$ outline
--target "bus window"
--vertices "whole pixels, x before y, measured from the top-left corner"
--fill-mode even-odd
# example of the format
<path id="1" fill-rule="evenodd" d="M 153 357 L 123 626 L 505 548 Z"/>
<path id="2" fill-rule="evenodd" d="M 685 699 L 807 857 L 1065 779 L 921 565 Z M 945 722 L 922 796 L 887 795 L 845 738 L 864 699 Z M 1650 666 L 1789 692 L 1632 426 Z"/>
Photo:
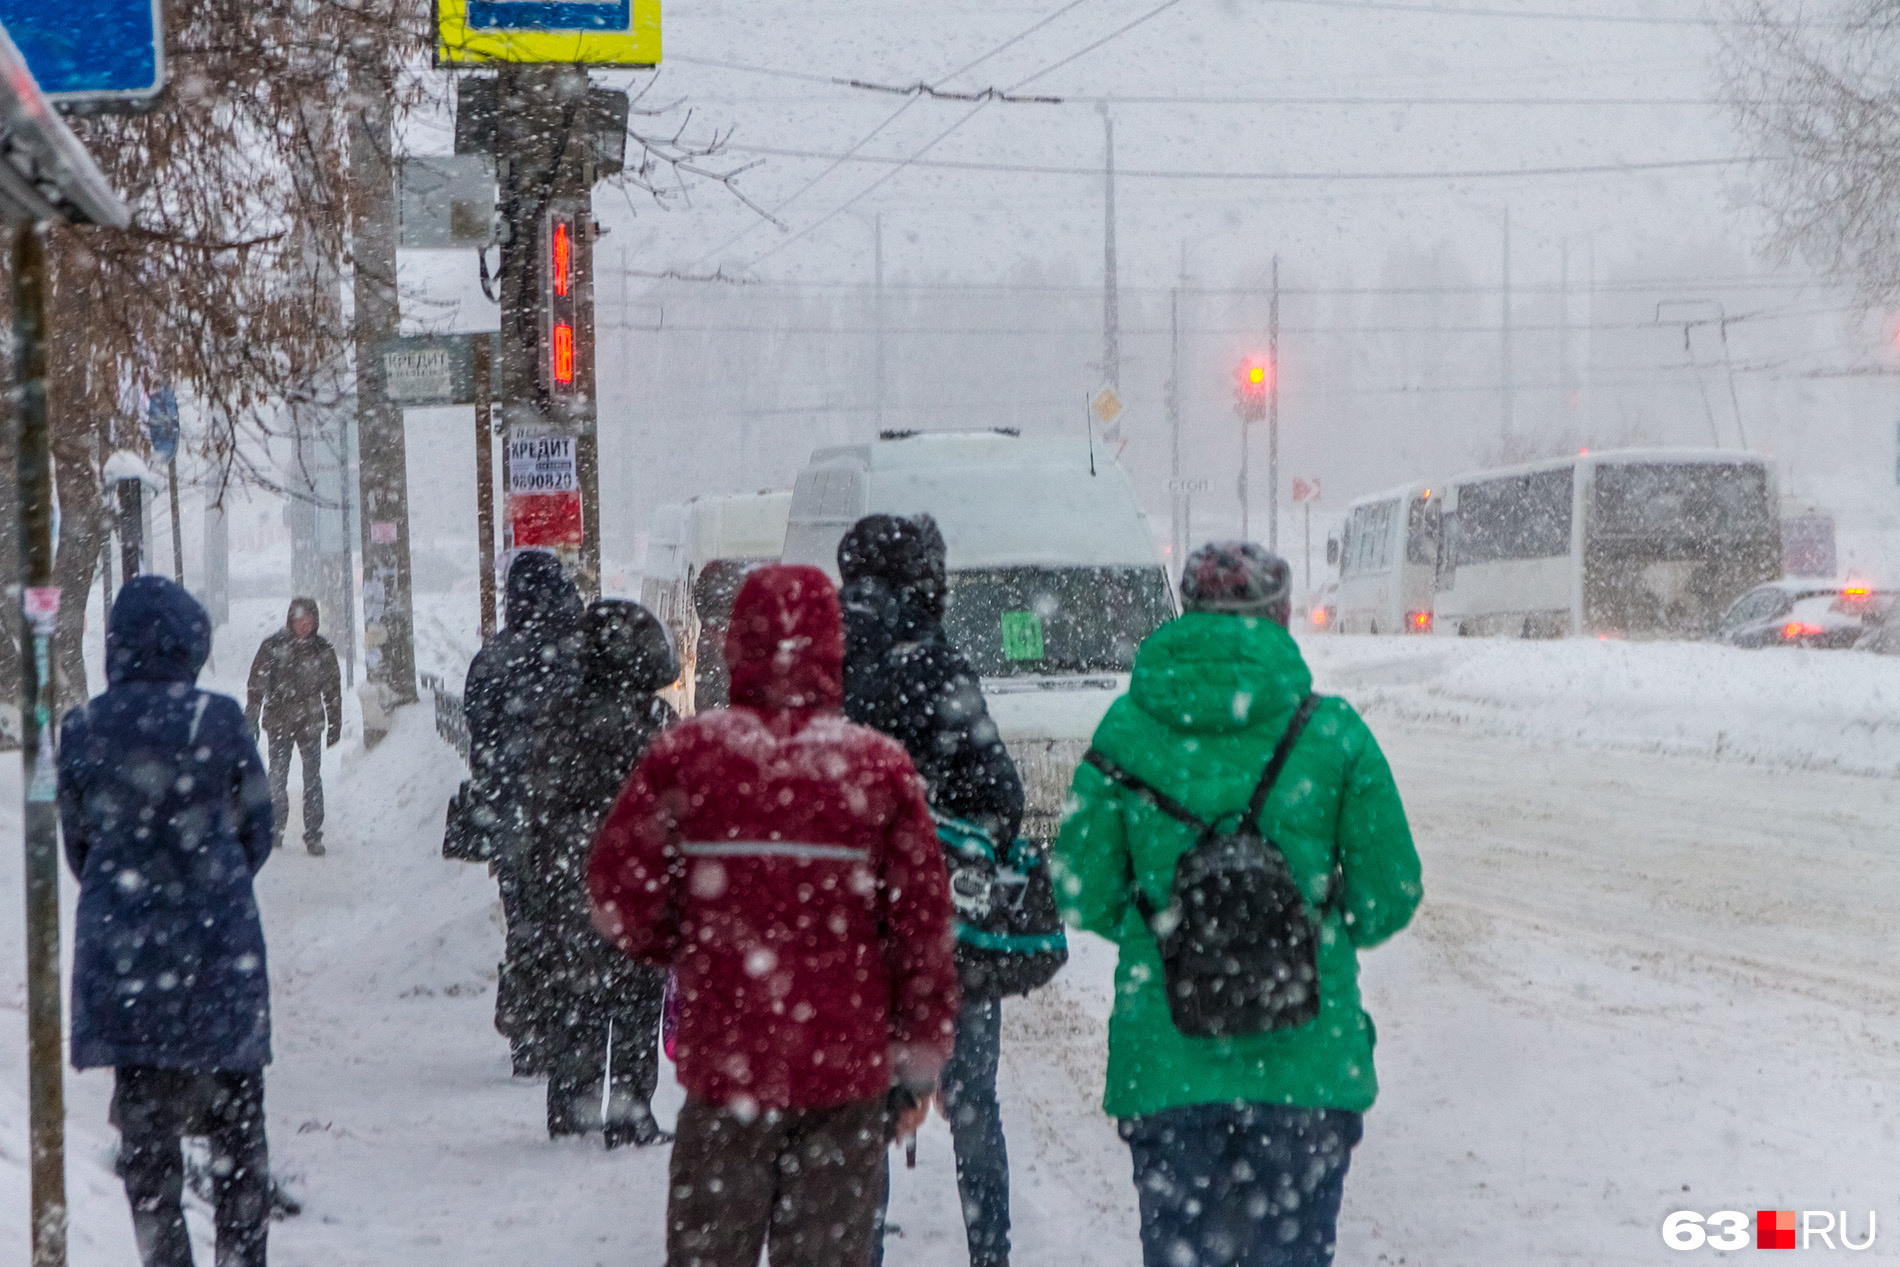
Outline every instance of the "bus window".
<path id="1" fill-rule="evenodd" d="M 1510 560 L 1556 557 L 1570 552 L 1574 469 L 1567 468 L 1506 477 L 1460 486 L 1458 496 L 1454 567 Z"/>
<path id="2" fill-rule="evenodd" d="M 1630 463 L 1602 466 L 1596 471 L 1592 532 L 1598 536 L 1687 537 L 1698 540 L 1760 535 L 1771 525 L 1764 469 L 1758 464 L 1726 463 Z"/>
<path id="3" fill-rule="evenodd" d="M 1342 550 L 1342 577 L 1385 571 L 1392 565 L 1392 535 L 1398 504 L 1395 500 L 1357 507 L 1348 520 Z"/>
<path id="4" fill-rule="evenodd" d="M 1441 518 L 1434 503 L 1422 496 L 1413 500 L 1409 509 L 1406 544 L 1406 562 L 1410 564 L 1434 566 L 1439 562 Z"/>

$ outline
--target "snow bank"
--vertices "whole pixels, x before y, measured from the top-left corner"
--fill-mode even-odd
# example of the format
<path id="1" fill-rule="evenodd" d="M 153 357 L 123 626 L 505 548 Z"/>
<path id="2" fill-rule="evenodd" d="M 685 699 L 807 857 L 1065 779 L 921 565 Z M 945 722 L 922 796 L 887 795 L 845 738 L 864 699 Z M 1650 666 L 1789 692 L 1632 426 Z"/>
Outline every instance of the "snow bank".
<path id="1" fill-rule="evenodd" d="M 1900 776 L 1900 658 L 1836 651 L 1778 650 L 1747 651 L 1713 645 L 1572 640 L 1545 642 L 1487 639 L 1311 636 L 1301 639 L 1319 689 L 1343 695 L 1370 719 L 1389 718 L 1577 747 L 1693 755 L 1793 769 L 1825 769 L 1864 775 Z"/>

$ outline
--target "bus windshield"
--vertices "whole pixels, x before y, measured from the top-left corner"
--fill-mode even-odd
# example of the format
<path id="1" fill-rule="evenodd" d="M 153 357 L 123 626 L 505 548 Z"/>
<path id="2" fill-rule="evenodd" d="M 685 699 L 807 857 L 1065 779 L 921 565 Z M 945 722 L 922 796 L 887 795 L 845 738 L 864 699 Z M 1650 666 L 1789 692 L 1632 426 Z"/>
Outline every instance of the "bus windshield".
<path id="1" fill-rule="evenodd" d="M 954 571 L 950 574 L 945 629 L 949 641 L 966 655 L 979 676 L 996 677 L 1130 671 L 1138 645 L 1173 614 L 1165 576 L 1155 567 L 1064 567 L 1018 566 Z"/>
<path id="2" fill-rule="evenodd" d="M 1596 471 L 1592 531 L 1598 535 L 1708 539 L 1758 535 L 1772 528 L 1764 468 L 1753 463 L 1633 463 L 1600 466 Z"/>

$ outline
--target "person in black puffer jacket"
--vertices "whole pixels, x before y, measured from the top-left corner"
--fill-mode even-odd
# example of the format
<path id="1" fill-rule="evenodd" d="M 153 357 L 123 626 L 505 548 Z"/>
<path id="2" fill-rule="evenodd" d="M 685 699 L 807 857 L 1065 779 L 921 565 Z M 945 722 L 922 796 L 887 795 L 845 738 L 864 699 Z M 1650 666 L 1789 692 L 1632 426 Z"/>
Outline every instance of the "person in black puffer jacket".
<path id="1" fill-rule="evenodd" d="M 1014 841 L 1024 812 L 1023 784 L 984 702 L 980 680 L 964 655 L 949 644 L 942 625 L 948 593 L 945 543 L 931 516 L 871 515 L 856 522 L 840 543 L 838 555 L 846 631 L 845 716 L 877 729 L 902 742 L 925 783 L 932 811 L 978 825 L 1002 848 Z M 951 1126 L 971 1267 L 1006 1267 L 1009 1254 L 1008 1163 L 995 1087 L 1000 1045 L 1001 993 L 958 944 L 958 964 L 963 996 L 953 1054 L 943 1074 L 940 1106 Z"/>
<path id="2" fill-rule="evenodd" d="M 532 761 L 535 736 L 578 685 L 579 628 L 583 607 L 577 590 L 554 555 L 531 551 L 515 558 L 506 577 L 506 626 L 484 646 L 471 663 L 464 690 L 464 711 L 470 738 L 471 785 L 489 824 L 491 871 L 497 878 L 507 928 L 505 958 L 499 968 L 495 1026 L 510 1042 L 515 1075 L 528 1077 L 545 1071 L 540 1049 L 541 1008 L 532 986 L 529 967 L 539 933 L 521 902 L 519 857 L 523 851 L 529 789 L 526 775 Z"/>
<path id="3" fill-rule="evenodd" d="M 664 972 L 627 957 L 595 931 L 586 886 L 587 864 L 596 832 L 653 736 L 675 720 L 674 711 L 655 694 L 678 676 L 679 664 L 660 621 L 636 602 L 603 599 L 589 606 L 580 625 L 580 681 L 559 710 L 562 724 L 543 728 L 535 743 L 529 781 L 530 836 L 522 867 L 524 903 L 541 935 L 531 972 L 535 992 L 544 1000 L 548 1129 L 551 1138 L 604 1128 L 607 1147 L 650 1144 L 668 1139 L 653 1120 L 650 1104 L 658 1079 L 657 1043 L 665 981 Z M 612 1077 L 605 1123 L 598 1112 L 611 1047 Z"/>

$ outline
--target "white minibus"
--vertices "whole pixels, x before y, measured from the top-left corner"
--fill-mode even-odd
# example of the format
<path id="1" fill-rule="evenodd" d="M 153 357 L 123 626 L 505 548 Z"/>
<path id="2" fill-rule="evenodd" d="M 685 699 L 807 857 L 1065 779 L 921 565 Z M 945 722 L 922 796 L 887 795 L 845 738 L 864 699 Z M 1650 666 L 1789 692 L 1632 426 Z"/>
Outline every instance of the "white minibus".
<path id="1" fill-rule="evenodd" d="M 1353 502 L 1336 537 L 1328 541 L 1329 561 L 1337 564 L 1337 589 L 1329 628 L 1339 632 L 1378 634 L 1432 633 L 1434 585 L 1438 565 L 1440 520 L 1433 487 L 1420 483 L 1365 497 Z"/>

